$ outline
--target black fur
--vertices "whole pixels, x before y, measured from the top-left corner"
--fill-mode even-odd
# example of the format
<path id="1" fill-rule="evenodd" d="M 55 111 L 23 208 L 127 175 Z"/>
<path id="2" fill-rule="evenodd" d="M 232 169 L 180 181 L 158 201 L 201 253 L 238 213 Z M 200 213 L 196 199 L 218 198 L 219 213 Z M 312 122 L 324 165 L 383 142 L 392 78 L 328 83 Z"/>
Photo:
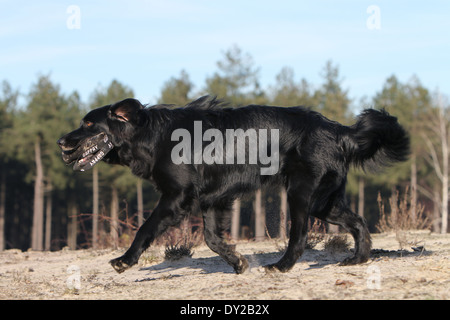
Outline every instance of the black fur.
<path id="1" fill-rule="evenodd" d="M 291 217 L 290 237 L 288 247 L 280 261 L 266 267 L 284 272 L 291 269 L 305 248 L 308 217 L 313 216 L 344 227 L 352 234 L 355 240 L 354 256 L 347 258 L 342 264 L 354 264 L 368 261 L 371 245 L 371 239 L 364 219 L 349 209 L 344 197 L 347 174 L 350 166 L 372 167 L 405 160 L 409 153 L 409 137 L 394 117 L 384 111 L 364 110 L 353 126 L 344 126 L 329 120 L 317 112 L 299 107 L 284 108 L 254 105 L 240 108 L 227 108 L 218 100 L 206 96 L 190 103 L 184 108 L 169 108 L 165 105 L 144 108 L 137 100 L 129 99 L 93 110 L 84 117 L 79 128 L 58 140 L 66 163 L 77 162 L 90 140 L 105 132 L 115 147 L 102 159 L 108 163 L 128 166 L 136 176 L 153 181 L 161 193 L 161 199 L 151 215 L 138 231 L 132 245 L 124 255 L 111 261 L 112 267 L 120 273 L 136 264 L 143 251 L 170 226 L 176 226 L 193 211 L 201 210 L 205 225 L 204 232 L 207 245 L 233 267 L 236 273 L 242 273 L 249 267 L 246 259 L 225 242 L 222 235 L 228 224 L 233 201 L 243 195 L 254 191 L 266 184 L 280 184 L 286 188 Z M 182 127 L 194 136 L 194 121 L 201 121 L 203 130 L 214 128 L 225 134 L 226 129 L 279 129 L 279 169 L 275 175 L 261 175 L 262 163 L 250 164 L 174 164 L 171 158 L 171 151 L 178 141 L 171 141 L 172 132 Z M 270 143 L 267 150 L 276 150 Z"/>

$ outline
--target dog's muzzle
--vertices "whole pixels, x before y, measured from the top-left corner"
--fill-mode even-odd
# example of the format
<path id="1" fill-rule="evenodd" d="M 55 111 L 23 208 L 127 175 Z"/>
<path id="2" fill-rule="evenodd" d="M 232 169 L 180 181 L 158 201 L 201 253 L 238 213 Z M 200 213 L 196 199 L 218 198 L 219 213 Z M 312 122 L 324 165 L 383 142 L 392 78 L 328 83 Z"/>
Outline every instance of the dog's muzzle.
<path id="1" fill-rule="evenodd" d="M 90 169 L 106 156 L 107 153 L 112 150 L 114 146 L 106 133 L 101 133 L 97 135 L 89 138 L 88 138 L 81 143 L 76 149 L 68 150 L 64 150 L 63 146 L 62 158 L 66 164 L 76 163 L 73 166 L 73 170 L 80 171 L 85 171 Z"/>

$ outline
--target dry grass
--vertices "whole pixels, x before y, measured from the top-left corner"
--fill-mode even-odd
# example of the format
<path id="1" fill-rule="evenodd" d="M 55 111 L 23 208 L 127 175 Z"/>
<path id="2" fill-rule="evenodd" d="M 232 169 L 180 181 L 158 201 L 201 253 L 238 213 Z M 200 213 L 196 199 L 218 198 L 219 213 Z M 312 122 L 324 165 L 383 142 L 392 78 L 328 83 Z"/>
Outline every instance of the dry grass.
<path id="1" fill-rule="evenodd" d="M 325 240 L 324 246 L 324 250 L 335 253 L 344 252 L 345 252 L 349 251 L 350 245 L 346 234 L 340 234 L 336 235 L 330 236 Z"/>
<path id="2" fill-rule="evenodd" d="M 192 257 L 193 253 L 192 249 L 193 245 L 191 244 L 188 245 L 184 244 L 179 246 L 177 245 L 171 245 L 166 247 L 165 252 L 165 259 L 171 261 L 175 261 L 185 257 Z"/>
<path id="3" fill-rule="evenodd" d="M 322 221 L 318 219 L 314 219 L 314 221 L 310 226 L 308 230 L 308 234 L 307 238 L 306 249 L 313 249 L 321 242 L 325 239 L 326 229 L 325 225 Z"/>
<path id="4" fill-rule="evenodd" d="M 409 190 L 407 187 L 402 197 L 397 190 L 389 199 L 390 213 L 386 212 L 384 203 L 379 192 L 377 199 L 380 213 L 380 218 L 376 227 L 379 232 L 396 232 L 399 230 L 414 230 L 429 229 L 431 225 L 431 221 L 424 209 L 424 206 L 419 203 L 413 203 Z"/>
<path id="5" fill-rule="evenodd" d="M 184 257 L 192 257 L 193 253 L 192 248 L 199 245 L 203 243 L 203 228 L 199 226 L 201 225 L 201 221 L 197 221 L 194 216 L 190 220 L 186 219 L 181 223 L 179 228 L 172 228 L 163 235 L 161 240 L 166 244 L 165 255 L 165 259 L 172 261 L 178 260 Z M 193 231 L 193 227 L 197 227 L 195 231 Z"/>

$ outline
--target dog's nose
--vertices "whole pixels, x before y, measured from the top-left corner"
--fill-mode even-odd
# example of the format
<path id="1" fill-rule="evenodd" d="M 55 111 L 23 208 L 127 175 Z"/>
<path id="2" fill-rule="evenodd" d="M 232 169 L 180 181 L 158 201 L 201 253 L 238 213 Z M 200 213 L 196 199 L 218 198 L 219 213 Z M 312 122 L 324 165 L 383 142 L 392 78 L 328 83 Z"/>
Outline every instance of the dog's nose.
<path id="1" fill-rule="evenodd" d="M 63 137 L 57 140 L 58 147 L 59 146 L 61 149 L 65 143 L 65 139 Z"/>

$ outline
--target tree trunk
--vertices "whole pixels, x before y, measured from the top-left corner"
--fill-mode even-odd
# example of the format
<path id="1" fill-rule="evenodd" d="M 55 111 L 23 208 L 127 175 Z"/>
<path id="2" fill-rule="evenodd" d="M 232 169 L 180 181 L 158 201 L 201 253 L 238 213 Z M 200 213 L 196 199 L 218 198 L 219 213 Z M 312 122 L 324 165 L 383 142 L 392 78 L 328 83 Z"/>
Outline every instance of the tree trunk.
<path id="1" fill-rule="evenodd" d="M 45 250 L 50 252 L 51 248 L 51 235 L 52 215 L 52 185 L 50 181 L 49 183 L 46 200 L 46 207 L 45 232 Z"/>
<path id="2" fill-rule="evenodd" d="M 441 234 L 443 234 L 447 233 L 448 225 L 448 211 L 449 191 L 449 182 L 448 169 L 447 167 L 446 171 L 444 167 L 444 174 L 442 186 L 442 217 Z M 448 163 L 447 166 L 448 167 Z"/>
<path id="3" fill-rule="evenodd" d="M 285 188 L 282 188 L 280 192 L 280 221 L 279 234 L 281 239 L 284 240 L 287 238 L 287 192 Z"/>
<path id="4" fill-rule="evenodd" d="M 240 199 L 236 199 L 233 204 L 232 213 L 231 238 L 234 240 L 238 240 L 240 235 Z"/>
<path id="5" fill-rule="evenodd" d="M 417 172 L 416 155 L 412 155 L 411 172 L 411 217 L 413 222 L 415 223 L 417 219 Z"/>
<path id="6" fill-rule="evenodd" d="M 6 237 L 5 236 L 5 219 L 6 197 L 6 171 L 4 167 L 5 166 L 2 166 L 0 187 L 0 251 L 4 251 L 6 247 L 5 242 Z"/>
<path id="7" fill-rule="evenodd" d="M 69 249 L 74 250 L 76 250 L 77 244 L 77 207 L 76 202 L 73 196 L 71 196 L 69 200 L 68 213 L 69 220 L 68 227 L 68 245 Z"/>
<path id="8" fill-rule="evenodd" d="M 448 219 L 449 182 L 449 147 L 450 133 L 448 128 L 447 130 L 447 122 L 444 115 L 444 110 L 440 106 L 438 117 L 434 126 L 431 128 L 436 137 L 440 138 L 440 149 L 436 148 L 436 146 L 429 137 L 425 133 L 423 136 L 429 152 L 428 157 L 425 158 L 433 168 L 441 184 L 440 189 L 441 196 L 438 198 L 433 196 L 434 200 L 439 200 L 434 205 L 440 209 L 441 217 L 441 228 L 440 232 L 443 234 L 447 233 Z M 438 152 L 442 153 L 442 168 L 440 160 L 438 157 Z"/>
<path id="9" fill-rule="evenodd" d="M 99 208 L 99 196 L 98 175 L 98 167 L 94 165 L 93 172 L 93 211 L 92 232 L 92 245 L 93 249 L 97 249 L 98 245 L 98 230 Z"/>
<path id="10" fill-rule="evenodd" d="M 119 205 L 118 194 L 117 188 L 114 186 L 112 187 L 111 206 L 111 227 L 110 232 L 112 240 L 112 243 L 114 248 L 118 248 L 118 209 Z"/>
<path id="11" fill-rule="evenodd" d="M 447 233 L 448 223 L 448 212 L 449 190 L 449 141 L 449 132 L 448 123 L 444 108 L 442 101 L 439 101 L 440 121 L 440 126 L 442 153 L 442 211 L 442 215 L 441 234 Z M 438 98 L 441 100 L 441 97 Z"/>
<path id="12" fill-rule="evenodd" d="M 440 202 L 441 204 L 440 197 L 440 190 L 438 185 L 434 185 L 433 190 L 433 219 L 432 223 L 433 227 L 433 231 L 439 233 L 441 232 L 440 221 L 441 221 L 441 217 L 440 212 L 441 212 L 440 207 Z"/>
<path id="13" fill-rule="evenodd" d="M 31 246 L 32 250 L 43 250 L 43 220 L 44 198 L 43 169 L 41 155 L 41 150 L 39 141 L 36 141 L 34 146 L 35 152 L 36 175 L 35 179 L 34 194 L 33 219 L 32 232 L 32 241 Z"/>
<path id="14" fill-rule="evenodd" d="M 143 223 L 144 222 L 143 215 L 143 210 L 144 212 L 143 205 L 143 184 L 141 179 L 138 179 L 137 182 L 137 199 L 138 219 L 138 227 L 140 227 Z"/>
<path id="15" fill-rule="evenodd" d="M 254 206 L 255 218 L 255 240 L 257 241 L 264 240 L 265 236 L 265 216 L 263 211 L 262 202 L 262 194 L 261 189 L 258 189 L 255 194 Z"/>
<path id="16" fill-rule="evenodd" d="M 358 190 L 358 214 L 362 217 L 364 217 L 364 199 L 365 193 L 364 195 L 365 182 L 363 177 L 361 176 L 359 177 Z"/>

